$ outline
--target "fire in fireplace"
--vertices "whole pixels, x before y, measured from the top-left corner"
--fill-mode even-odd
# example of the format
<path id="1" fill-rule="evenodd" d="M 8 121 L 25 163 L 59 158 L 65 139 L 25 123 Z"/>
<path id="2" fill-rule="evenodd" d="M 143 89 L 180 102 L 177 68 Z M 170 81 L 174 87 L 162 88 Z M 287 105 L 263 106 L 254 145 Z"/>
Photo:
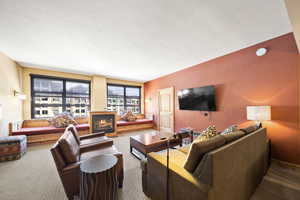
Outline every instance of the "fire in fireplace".
<path id="1" fill-rule="evenodd" d="M 93 133 L 100 132 L 111 133 L 115 132 L 115 115 L 111 114 L 93 114 L 92 117 L 92 131 Z"/>

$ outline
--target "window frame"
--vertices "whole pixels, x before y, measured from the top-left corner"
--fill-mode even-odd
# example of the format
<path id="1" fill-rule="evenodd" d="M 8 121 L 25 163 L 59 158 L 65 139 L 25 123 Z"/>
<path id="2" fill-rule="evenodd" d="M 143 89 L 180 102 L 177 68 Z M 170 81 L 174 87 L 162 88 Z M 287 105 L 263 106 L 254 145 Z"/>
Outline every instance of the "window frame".
<path id="1" fill-rule="evenodd" d="M 138 88 L 139 90 L 139 110 L 140 112 L 136 114 L 142 114 L 141 105 L 143 104 L 141 103 L 142 99 L 141 92 L 142 88 L 141 86 L 127 85 L 121 84 L 107 83 L 107 98 L 106 96 L 107 103 L 106 103 L 108 108 L 108 97 L 109 99 L 108 88 L 110 86 L 114 86 L 123 87 L 124 91 L 124 95 L 123 99 L 124 103 L 124 109 L 127 110 L 127 103 L 126 88 Z M 129 107 L 131 107 L 130 104 Z"/>
<path id="2" fill-rule="evenodd" d="M 30 74 L 30 81 L 31 87 L 30 85 L 31 99 L 31 118 L 34 119 L 43 119 L 43 117 L 35 117 L 35 108 L 37 104 L 34 103 L 34 98 L 38 96 L 35 95 L 36 92 L 34 90 L 34 79 L 37 78 L 52 80 L 56 80 L 64 82 L 63 83 L 63 89 L 61 99 L 62 97 L 62 104 L 54 104 L 50 106 L 52 107 L 58 107 L 62 106 L 62 111 L 65 112 L 67 107 L 66 99 L 71 97 L 67 97 L 66 84 L 67 81 L 74 82 L 83 83 L 87 83 L 89 87 L 89 109 L 91 109 L 91 95 L 92 97 L 91 90 L 91 81 L 87 80 L 76 79 L 68 78 L 64 78 L 52 76 L 39 75 L 35 74 Z M 57 92 L 56 92 L 44 92 L 42 93 L 57 94 Z"/>

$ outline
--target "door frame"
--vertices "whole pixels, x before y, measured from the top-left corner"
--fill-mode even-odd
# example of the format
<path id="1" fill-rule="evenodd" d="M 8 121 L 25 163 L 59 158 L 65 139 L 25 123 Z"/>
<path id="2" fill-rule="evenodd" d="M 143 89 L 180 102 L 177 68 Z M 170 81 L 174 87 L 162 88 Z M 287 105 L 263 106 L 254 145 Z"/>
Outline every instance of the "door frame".
<path id="1" fill-rule="evenodd" d="M 157 103 L 158 109 L 158 126 L 157 128 L 159 132 L 160 130 L 160 91 L 167 89 L 171 89 L 172 94 L 170 95 L 173 97 L 171 97 L 173 101 L 173 104 L 171 108 L 172 110 L 172 117 L 171 130 L 174 134 L 175 130 L 175 90 L 174 86 L 173 86 L 166 88 L 158 89 L 157 93 L 159 94 L 157 96 L 158 100 L 157 98 L 158 105 Z"/>

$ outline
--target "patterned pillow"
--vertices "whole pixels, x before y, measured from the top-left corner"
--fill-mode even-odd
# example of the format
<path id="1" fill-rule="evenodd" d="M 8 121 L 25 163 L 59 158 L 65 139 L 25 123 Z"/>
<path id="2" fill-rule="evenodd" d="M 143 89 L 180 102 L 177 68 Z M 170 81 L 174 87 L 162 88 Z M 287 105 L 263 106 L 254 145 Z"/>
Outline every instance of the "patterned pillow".
<path id="1" fill-rule="evenodd" d="M 232 125 L 230 126 L 224 130 L 221 134 L 222 135 L 228 134 L 238 130 L 237 127 L 237 125 Z"/>
<path id="2" fill-rule="evenodd" d="M 203 133 L 199 134 L 201 135 L 197 137 L 196 140 L 203 141 L 201 140 L 206 140 L 213 137 L 218 135 L 216 128 L 213 124 L 212 126 L 207 127 L 206 129 L 201 132 Z"/>
<path id="3" fill-rule="evenodd" d="M 71 124 L 76 125 L 78 124 L 69 113 L 63 113 L 59 114 L 54 117 L 50 120 L 49 121 L 50 125 L 51 125 L 57 128 L 65 128 L 69 125 Z"/>
<path id="4" fill-rule="evenodd" d="M 128 112 L 124 114 L 121 118 L 122 120 L 127 121 L 136 121 L 137 119 L 137 117 L 130 111 L 128 111 Z"/>

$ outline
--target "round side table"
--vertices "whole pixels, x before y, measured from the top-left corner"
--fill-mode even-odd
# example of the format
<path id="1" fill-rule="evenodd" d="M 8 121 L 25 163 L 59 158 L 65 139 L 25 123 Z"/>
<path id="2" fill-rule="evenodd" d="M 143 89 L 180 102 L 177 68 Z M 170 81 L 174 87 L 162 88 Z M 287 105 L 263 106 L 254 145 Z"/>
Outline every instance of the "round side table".
<path id="1" fill-rule="evenodd" d="M 117 193 L 118 183 L 117 178 L 116 165 L 118 160 L 116 156 L 112 155 L 100 155 L 87 160 L 83 162 L 80 166 L 80 200 L 117 200 Z"/>

